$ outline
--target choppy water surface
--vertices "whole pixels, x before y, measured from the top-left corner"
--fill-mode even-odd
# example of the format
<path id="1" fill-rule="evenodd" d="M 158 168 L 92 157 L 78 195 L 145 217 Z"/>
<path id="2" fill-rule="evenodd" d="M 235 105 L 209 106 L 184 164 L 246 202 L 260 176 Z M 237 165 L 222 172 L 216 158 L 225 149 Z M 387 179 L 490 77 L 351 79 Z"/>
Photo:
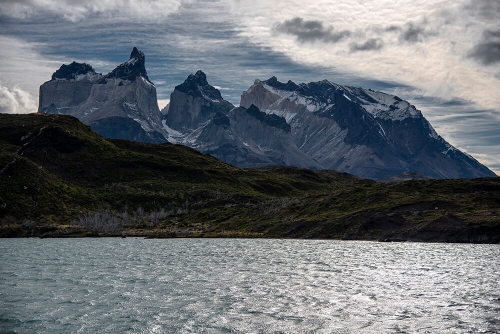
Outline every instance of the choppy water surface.
<path id="1" fill-rule="evenodd" d="M 290 240 L 181 239 L 148 240 L 127 238 L 121 239 L 0 239 L 0 333 L 240 333 L 412 333 L 417 332 L 500 333 L 500 247 L 496 245 L 469 245 Z"/>

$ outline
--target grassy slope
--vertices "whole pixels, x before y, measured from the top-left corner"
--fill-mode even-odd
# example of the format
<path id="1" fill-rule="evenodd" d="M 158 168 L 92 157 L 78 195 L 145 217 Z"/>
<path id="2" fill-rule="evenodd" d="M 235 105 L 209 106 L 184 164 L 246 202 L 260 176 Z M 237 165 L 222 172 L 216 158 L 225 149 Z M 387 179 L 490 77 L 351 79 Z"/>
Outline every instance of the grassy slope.
<path id="1" fill-rule="evenodd" d="M 431 180 L 384 184 L 332 171 L 314 171 L 285 167 L 254 169 L 239 169 L 183 146 L 168 144 L 155 145 L 102 138 L 73 117 L 52 115 L 0 115 L 0 236 L 59 236 L 112 235 L 230 237 L 290 237 L 446 241 L 500 242 L 500 179 L 453 180 Z"/>

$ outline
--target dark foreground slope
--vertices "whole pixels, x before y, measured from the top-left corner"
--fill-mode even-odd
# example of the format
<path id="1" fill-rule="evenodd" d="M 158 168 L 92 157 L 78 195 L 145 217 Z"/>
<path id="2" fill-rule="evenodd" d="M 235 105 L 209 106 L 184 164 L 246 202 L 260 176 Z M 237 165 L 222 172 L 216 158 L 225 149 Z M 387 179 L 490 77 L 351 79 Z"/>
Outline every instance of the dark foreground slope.
<path id="1" fill-rule="evenodd" d="M 105 139 L 72 116 L 35 114 L 27 115 L 0 115 L 0 236 L 38 236 L 43 237 L 88 236 L 207 237 L 274 237 L 461 242 L 500 243 L 500 182 L 498 178 L 447 180 L 425 180 L 386 184 L 357 178 L 348 174 L 329 171 L 315 171 L 285 167 L 253 169 L 238 169 L 209 156 L 183 146 L 170 144 L 151 144 Z"/>

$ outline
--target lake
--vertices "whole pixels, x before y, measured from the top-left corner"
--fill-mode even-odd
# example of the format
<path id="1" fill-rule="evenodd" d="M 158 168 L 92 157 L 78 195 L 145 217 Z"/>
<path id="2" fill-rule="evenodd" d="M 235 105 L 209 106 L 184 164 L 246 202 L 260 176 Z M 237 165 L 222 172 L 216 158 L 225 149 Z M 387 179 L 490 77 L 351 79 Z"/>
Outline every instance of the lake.
<path id="1" fill-rule="evenodd" d="M 85 239 L 0 239 L 0 333 L 11 333 L 419 333 L 500 333 L 500 245 L 398 243 L 314 240 L 224 239 L 189 239 L 89 238 Z"/>

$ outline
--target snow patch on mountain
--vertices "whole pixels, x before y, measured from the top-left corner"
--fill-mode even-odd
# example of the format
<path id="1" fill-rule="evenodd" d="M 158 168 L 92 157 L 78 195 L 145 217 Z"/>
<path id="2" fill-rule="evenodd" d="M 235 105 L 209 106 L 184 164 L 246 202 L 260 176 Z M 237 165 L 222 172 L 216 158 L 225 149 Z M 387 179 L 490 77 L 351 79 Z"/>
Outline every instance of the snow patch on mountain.
<path id="1" fill-rule="evenodd" d="M 423 116 L 415 107 L 406 101 L 402 100 L 396 96 L 391 95 L 384 93 L 366 89 L 346 87 L 350 93 L 357 98 L 364 109 L 376 118 L 395 121 L 401 121 L 408 118 L 419 118 Z"/>
<path id="2" fill-rule="evenodd" d="M 149 86 L 151 86 L 155 87 L 154 83 L 145 78 L 141 76 L 140 79 L 141 77 L 142 82 Z"/>
<path id="3" fill-rule="evenodd" d="M 128 61 L 122 64 L 123 65 L 135 65 L 138 60 L 138 59 L 134 57 L 134 58 L 129 59 Z"/>
<path id="4" fill-rule="evenodd" d="M 268 91 L 281 97 L 281 100 L 287 100 L 296 104 L 305 106 L 308 111 L 314 113 L 327 110 L 335 104 L 332 101 L 334 92 L 340 91 L 343 97 L 350 102 L 357 103 L 369 113 L 376 118 L 385 120 L 400 121 L 410 118 L 419 118 L 423 115 L 413 105 L 395 96 L 367 89 L 338 85 L 327 80 L 313 83 L 299 85 L 293 90 L 282 89 L 272 86 L 265 81 L 256 80 L 256 84 L 260 84 Z M 315 91 L 315 87 L 321 87 L 323 91 L 319 92 Z"/>
<path id="5" fill-rule="evenodd" d="M 317 99 L 313 97 L 308 96 L 304 96 L 299 93 L 295 91 L 291 91 L 283 90 L 273 87 L 262 82 L 262 86 L 267 90 L 281 97 L 281 100 L 287 100 L 296 104 L 305 106 L 307 110 L 314 113 L 320 110 L 326 109 L 332 106 L 322 102 Z M 288 118 L 292 119 L 294 115 L 288 116 L 283 115 L 273 112 L 279 116 L 282 116 L 286 118 L 288 123 Z"/>
<path id="6" fill-rule="evenodd" d="M 223 100 L 219 99 L 215 99 L 208 96 L 203 89 L 203 87 L 198 86 L 198 90 L 203 98 L 213 103 L 219 103 Z"/>
<path id="7" fill-rule="evenodd" d="M 262 83 L 262 85 L 266 90 L 270 91 L 270 92 L 280 96 L 283 98 L 286 98 L 292 95 L 294 93 L 289 91 L 279 89 L 266 84 L 265 82 L 261 82 L 260 80 L 256 80 L 257 83 Z"/>
<path id="8" fill-rule="evenodd" d="M 167 139 L 170 143 L 175 144 L 182 144 L 186 135 L 182 133 L 171 128 L 167 125 L 165 120 L 162 120 L 162 123 L 163 127 L 167 133 Z"/>
<path id="9" fill-rule="evenodd" d="M 75 78 L 69 78 L 71 79 L 65 78 L 54 78 L 54 81 L 65 81 L 74 82 L 86 80 L 89 81 L 95 81 L 99 79 L 102 75 L 97 73 L 87 72 L 89 73 L 82 74 L 78 74 L 73 77 Z"/>
<path id="10" fill-rule="evenodd" d="M 262 111 L 266 113 L 267 114 L 272 114 L 285 118 L 285 120 L 289 125 L 291 121 L 296 115 L 296 113 L 289 110 L 273 110 L 267 109 Z"/>
<path id="11" fill-rule="evenodd" d="M 166 120 L 162 120 L 163 129 L 167 132 L 167 138 L 168 142 L 175 144 L 179 144 L 188 146 L 196 149 L 201 144 L 197 142 L 198 138 L 202 132 L 210 122 L 210 120 L 202 124 L 197 128 L 189 132 L 182 133 L 182 132 L 175 130 L 171 128 L 166 124 Z"/>
<path id="12" fill-rule="evenodd" d="M 439 139 L 440 137 L 435 130 L 431 125 L 429 122 L 429 137 L 436 139 Z"/>
<path id="13" fill-rule="evenodd" d="M 133 120 L 137 122 L 141 127 L 144 130 L 148 132 L 152 130 L 151 129 L 144 120 L 136 118 L 133 118 Z"/>
<path id="14" fill-rule="evenodd" d="M 123 105 L 124 107 L 129 109 L 129 110 L 137 112 L 138 111 L 138 107 L 136 102 L 123 102 Z"/>
<path id="15" fill-rule="evenodd" d="M 450 151 L 454 152 L 459 151 L 456 148 L 448 143 L 445 142 L 445 146 L 447 147 L 447 150 L 441 152 L 443 155 L 448 156 L 448 154 Z"/>

